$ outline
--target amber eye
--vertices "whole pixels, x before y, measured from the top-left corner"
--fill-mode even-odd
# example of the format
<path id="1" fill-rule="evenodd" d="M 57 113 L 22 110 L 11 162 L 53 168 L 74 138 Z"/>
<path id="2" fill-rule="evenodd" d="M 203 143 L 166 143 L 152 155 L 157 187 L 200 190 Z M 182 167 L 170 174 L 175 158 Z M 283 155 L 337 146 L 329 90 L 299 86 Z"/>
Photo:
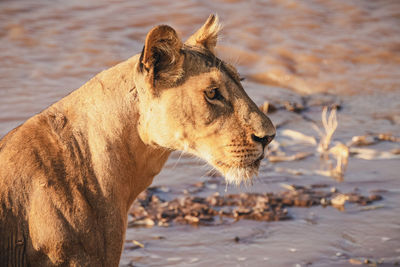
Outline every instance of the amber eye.
<path id="1" fill-rule="evenodd" d="M 209 100 L 214 100 L 219 98 L 220 96 L 220 94 L 218 88 L 211 88 L 213 89 L 209 89 L 205 91 L 204 92 L 206 96 Z"/>

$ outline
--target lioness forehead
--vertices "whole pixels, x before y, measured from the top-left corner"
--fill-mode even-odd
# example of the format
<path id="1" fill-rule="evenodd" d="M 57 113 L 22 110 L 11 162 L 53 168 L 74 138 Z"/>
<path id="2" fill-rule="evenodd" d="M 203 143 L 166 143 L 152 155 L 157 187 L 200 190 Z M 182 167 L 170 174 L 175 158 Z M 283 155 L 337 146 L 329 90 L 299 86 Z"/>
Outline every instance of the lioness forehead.
<path id="1" fill-rule="evenodd" d="M 201 51 L 194 49 L 186 48 L 181 50 L 185 57 L 183 65 L 183 69 L 184 73 L 182 78 L 178 81 L 181 84 L 190 77 L 198 75 L 204 73 L 210 72 L 211 70 L 216 68 L 227 75 L 233 82 L 240 86 L 240 79 L 234 67 L 225 62 L 218 58 L 212 53 L 207 51 L 201 50 Z"/>

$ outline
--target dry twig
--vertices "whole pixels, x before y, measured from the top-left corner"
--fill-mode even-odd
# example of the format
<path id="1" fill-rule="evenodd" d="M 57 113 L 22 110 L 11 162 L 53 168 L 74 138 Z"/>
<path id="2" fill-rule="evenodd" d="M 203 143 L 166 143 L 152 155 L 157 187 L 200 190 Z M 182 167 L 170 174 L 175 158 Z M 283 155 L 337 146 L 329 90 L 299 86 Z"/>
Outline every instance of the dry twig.
<path id="1" fill-rule="evenodd" d="M 324 106 L 322 113 L 322 123 L 324 128 L 324 132 L 322 132 L 315 124 L 314 127 L 320 136 L 320 141 L 318 146 L 317 151 L 324 154 L 327 152 L 333 135 L 336 129 L 337 129 L 338 123 L 336 115 L 336 108 L 333 108 L 330 113 L 328 117 L 327 115 L 328 107 Z"/>

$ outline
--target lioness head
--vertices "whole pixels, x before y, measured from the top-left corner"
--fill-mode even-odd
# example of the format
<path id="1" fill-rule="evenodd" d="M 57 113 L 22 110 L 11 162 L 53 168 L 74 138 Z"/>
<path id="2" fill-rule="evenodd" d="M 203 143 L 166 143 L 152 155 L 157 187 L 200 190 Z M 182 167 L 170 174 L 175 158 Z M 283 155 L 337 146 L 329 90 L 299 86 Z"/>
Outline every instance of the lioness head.
<path id="1" fill-rule="evenodd" d="M 260 162 L 264 157 L 264 150 L 266 146 L 275 136 L 275 129 L 269 118 L 264 115 L 246 93 L 241 84 L 239 75 L 234 67 L 216 57 L 214 52 L 220 27 L 216 16 L 211 15 L 203 26 L 184 43 L 180 39 L 174 29 L 165 25 L 155 27 L 148 33 L 142 53 L 136 66 L 135 81 L 138 92 L 140 118 L 138 127 L 140 136 L 145 143 L 152 144 L 175 150 L 183 150 L 204 159 L 223 174 L 228 182 L 239 184 L 250 180 L 253 175 L 257 174 Z"/>

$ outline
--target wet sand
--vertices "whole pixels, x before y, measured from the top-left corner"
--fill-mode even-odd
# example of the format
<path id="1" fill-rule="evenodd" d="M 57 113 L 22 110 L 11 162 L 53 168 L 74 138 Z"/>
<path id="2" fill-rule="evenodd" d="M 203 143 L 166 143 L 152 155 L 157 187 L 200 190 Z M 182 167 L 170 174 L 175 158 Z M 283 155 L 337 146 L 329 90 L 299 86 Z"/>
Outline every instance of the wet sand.
<path id="1" fill-rule="evenodd" d="M 267 102 L 277 107 L 277 111 L 269 115 L 278 128 L 276 142 L 280 152 L 289 157 L 298 153 L 309 153 L 301 160 L 272 162 L 267 159 L 262 162 L 259 176 L 252 186 L 238 188 L 228 187 L 226 193 L 223 178 L 209 173 L 210 167 L 200 160 L 176 152 L 172 154 L 164 169 L 151 185 L 160 189 L 160 198 L 166 201 L 196 197 L 207 199 L 217 193 L 225 199 L 238 194 L 269 194 L 278 195 L 288 190 L 281 184 L 308 187 L 319 184 L 327 185 L 320 190 L 330 193 L 333 187 L 341 193 L 355 193 L 362 196 L 380 195 L 383 199 L 364 205 L 347 201 L 340 210 L 330 205 L 313 205 L 309 207 L 284 206 L 290 219 L 280 221 L 256 220 L 249 218 L 216 217 L 212 225 L 172 223 L 152 227 L 130 227 L 127 232 L 125 248 L 120 265 L 125 266 L 342 266 L 361 264 L 368 265 L 391 266 L 400 261 L 400 168 L 398 154 L 400 142 L 391 140 L 375 140 L 381 133 L 390 133 L 397 139 L 400 135 L 400 6 L 398 1 L 246 1 L 176 1 L 167 5 L 160 1 L 99 1 L 86 3 L 79 2 L 20 1 L 0 1 L 0 137 L 30 117 L 78 87 L 99 72 L 141 51 L 146 33 L 153 25 L 165 23 L 175 27 L 184 39 L 196 30 L 210 13 L 218 13 L 225 28 L 217 51 L 222 58 L 235 64 L 245 80 L 243 86 L 255 102 L 262 107 Z M 351 145 L 348 167 L 341 180 L 326 173 L 335 162 L 323 161 L 316 150 L 320 137 L 312 125 L 322 128 L 321 113 L 324 106 L 338 106 L 338 125 L 331 144 L 338 142 L 349 144 L 354 136 L 365 136 L 374 142 L 365 146 Z M 301 139 L 289 134 L 288 130 L 300 132 L 312 139 Z M 128 219 L 131 226 L 135 220 L 133 216 Z"/>

